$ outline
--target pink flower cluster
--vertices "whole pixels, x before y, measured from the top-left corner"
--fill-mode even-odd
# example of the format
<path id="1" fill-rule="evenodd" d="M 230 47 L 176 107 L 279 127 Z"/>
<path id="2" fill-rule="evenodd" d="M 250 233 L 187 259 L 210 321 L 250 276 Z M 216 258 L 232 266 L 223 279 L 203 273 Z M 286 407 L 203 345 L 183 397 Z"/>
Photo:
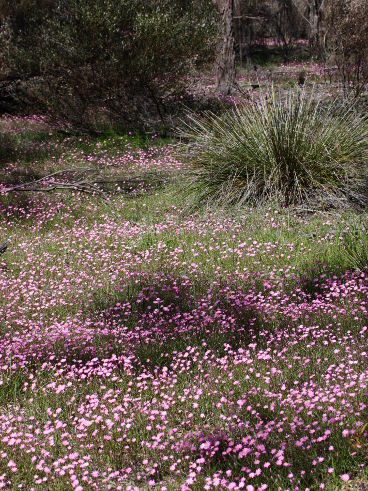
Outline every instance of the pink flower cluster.
<path id="1" fill-rule="evenodd" d="M 116 198 L 115 208 L 103 207 L 94 198 L 76 195 L 71 200 L 60 194 L 30 199 L 26 207 L 2 204 L 0 236 L 8 235 L 10 255 L 0 257 L 0 489 L 43 489 L 106 490 L 174 489 L 285 490 L 330 489 L 365 464 L 359 450 L 350 443 L 368 419 L 368 370 L 367 329 L 368 275 L 364 272 L 347 272 L 342 275 L 329 274 L 321 264 L 311 278 L 295 267 L 294 258 L 310 254 L 310 244 L 279 241 L 271 233 L 287 228 L 286 217 L 270 211 L 259 225 L 270 238 L 260 241 L 245 232 L 254 226 L 252 209 L 240 217 L 182 215 L 175 205 L 163 211 L 151 207 L 147 219 L 133 219 L 148 203 Z M 111 157 L 111 165 L 148 169 L 147 153 Z M 166 149 L 161 156 L 151 154 L 151 167 L 167 172 L 179 170 Z M 324 244 L 337 240 L 327 221 L 314 242 Z M 98 151 L 90 159 L 100 158 Z"/>

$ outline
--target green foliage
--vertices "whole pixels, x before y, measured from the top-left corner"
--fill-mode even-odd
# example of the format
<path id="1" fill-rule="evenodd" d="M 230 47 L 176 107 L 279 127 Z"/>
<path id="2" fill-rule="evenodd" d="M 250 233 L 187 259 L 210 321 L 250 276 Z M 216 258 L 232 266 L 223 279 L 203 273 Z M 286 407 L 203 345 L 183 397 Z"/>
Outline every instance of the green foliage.
<path id="1" fill-rule="evenodd" d="M 210 113 L 202 119 L 192 115 L 183 134 L 189 141 L 187 152 L 193 164 L 188 174 L 187 191 L 197 202 L 213 202 L 221 204 L 242 204 L 246 202 L 258 204 L 271 200 L 287 206 L 292 204 L 320 202 L 337 205 L 352 199 L 361 203 L 367 198 L 364 194 L 367 174 L 368 146 L 368 121 L 356 113 L 353 107 L 341 106 L 335 101 L 324 104 L 317 101 L 313 93 L 308 95 L 305 90 L 287 94 L 284 98 L 281 93 L 270 88 L 258 101 L 245 104 L 219 116 Z"/>
<path id="2" fill-rule="evenodd" d="M 29 81 L 28 88 L 38 108 L 43 107 L 79 126 L 103 130 L 113 124 L 121 130 L 141 127 L 152 113 L 164 120 L 165 99 L 181 90 L 183 77 L 193 67 L 211 59 L 217 27 L 211 2 L 207 0 L 183 2 L 179 1 L 130 0 L 55 0 L 39 8 L 36 0 L 16 3 L 2 24 L 2 44 L 7 71 Z M 19 9 L 27 16 L 20 16 Z"/>

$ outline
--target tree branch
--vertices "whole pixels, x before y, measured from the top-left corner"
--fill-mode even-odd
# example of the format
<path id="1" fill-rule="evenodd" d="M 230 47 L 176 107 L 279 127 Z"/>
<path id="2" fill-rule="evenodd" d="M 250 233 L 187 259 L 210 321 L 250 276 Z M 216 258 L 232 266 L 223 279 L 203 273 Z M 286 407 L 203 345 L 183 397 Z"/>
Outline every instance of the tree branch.
<path id="1" fill-rule="evenodd" d="M 68 190 L 100 195 L 105 197 L 107 190 L 102 188 L 103 185 L 114 185 L 119 186 L 119 191 L 128 193 L 139 189 L 141 184 L 148 184 L 150 189 L 166 183 L 170 180 L 167 175 L 160 175 L 154 172 L 149 172 L 143 175 L 127 176 L 119 176 L 112 178 L 94 175 L 97 171 L 93 168 L 78 168 L 76 169 L 66 169 L 58 171 L 33 181 L 5 188 L 0 191 L 3 194 L 14 192 L 48 192 L 58 190 Z M 69 175 L 73 176 L 68 180 L 55 179 L 56 176 Z"/>

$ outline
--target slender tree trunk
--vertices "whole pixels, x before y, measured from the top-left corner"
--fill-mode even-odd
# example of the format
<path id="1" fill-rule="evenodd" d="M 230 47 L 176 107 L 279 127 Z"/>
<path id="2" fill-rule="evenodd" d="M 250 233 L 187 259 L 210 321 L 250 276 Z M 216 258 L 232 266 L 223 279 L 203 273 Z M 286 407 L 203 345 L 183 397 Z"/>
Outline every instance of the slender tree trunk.
<path id="1" fill-rule="evenodd" d="M 322 14 L 323 4 L 323 0 L 313 0 L 310 5 L 309 17 L 310 31 L 310 44 L 313 51 L 321 56 L 323 40 L 321 30 Z"/>
<path id="2" fill-rule="evenodd" d="M 240 0 L 234 0 L 234 9 L 235 17 L 232 17 L 237 19 L 237 32 L 238 36 L 239 56 L 239 63 L 241 70 L 243 66 L 243 24 L 242 11 L 241 4 Z"/>
<path id="3" fill-rule="evenodd" d="M 233 24 L 234 4 L 234 0 L 216 0 L 222 19 L 222 39 L 218 49 L 216 73 L 216 86 L 218 91 L 226 95 L 230 94 L 234 86 L 236 78 L 235 67 L 234 36 Z"/>

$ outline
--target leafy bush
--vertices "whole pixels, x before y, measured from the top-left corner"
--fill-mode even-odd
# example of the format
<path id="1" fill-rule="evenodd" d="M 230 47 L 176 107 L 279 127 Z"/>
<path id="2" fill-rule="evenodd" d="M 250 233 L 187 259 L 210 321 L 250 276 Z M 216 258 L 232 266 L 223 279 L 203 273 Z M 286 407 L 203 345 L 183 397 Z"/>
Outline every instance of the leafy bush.
<path id="1" fill-rule="evenodd" d="M 213 44 L 217 30 L 214 10 L 210 0 L 173 1 L 139 0 L 56 0 L 44 1 L 39 5 L 39 0 L 28 0 L 27 2 L 15 1 L 2 23 L 0 38 L 4 63 L 8 73 L 28 81 L 28 88 L 35 104 L 83 128 L 102 130 L 114 123 L 120 129 L 142 129 L 149 117 L 165 120 L 165 100 L 178 94 L 182 88 L 183 77 L 191 68 L 209 60 L 214 49 Z"/>
<path id="2" fill-rule="evenodd" d="M 288 205 L 309 202 L 339 203 L 353 200 L 363 203 L 365 199 L 368 153 L 368 121 L 355 112 L 352 106 L 338 105 L 336 101 L 323 104 L 317 101 L 313 94 L 308 95 L 305 90 L 288 94 L 284 98 L 271 87 L 258 101 L 245 104 L 219 116 L 210 113 L 203 118 L 192 115 L 183 132 L 183 136 L 189 139 L 187 150 L 191 163 L 186 190 L 197 202 L 215 202 L 222 204 L 249 202 L 259 204 L 267 200 L 276 200 L 283 205 Z"/>

